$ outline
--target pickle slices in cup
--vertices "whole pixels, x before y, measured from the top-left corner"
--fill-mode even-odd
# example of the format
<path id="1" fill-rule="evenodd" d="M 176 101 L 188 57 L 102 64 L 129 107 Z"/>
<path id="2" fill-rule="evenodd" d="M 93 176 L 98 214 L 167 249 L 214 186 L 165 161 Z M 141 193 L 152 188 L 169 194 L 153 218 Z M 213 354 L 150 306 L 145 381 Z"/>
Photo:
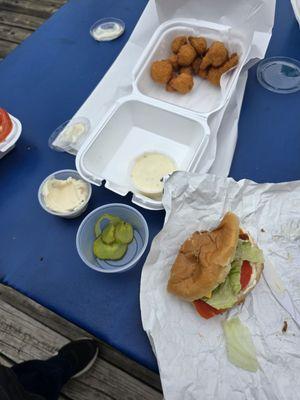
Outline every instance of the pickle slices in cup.
<path id="1" fill-rule="evenodd" d="M 132 225 L 128 223 L 120 218 L 111 214 L 106 213 L 100 216 L 96 222 L 94 229 L 96 239 L 95 240 L 93 246 L 93 250 L 94 254 L 98 259 L 107 260 L 119 260 L 124 257 L 126 253 L 128 248 L 128 244 L 132 242 L 134 235 L 133 229 Z M 101 229 L 101 225 L 104 221 L 108 221 L 103 229 Z"/>

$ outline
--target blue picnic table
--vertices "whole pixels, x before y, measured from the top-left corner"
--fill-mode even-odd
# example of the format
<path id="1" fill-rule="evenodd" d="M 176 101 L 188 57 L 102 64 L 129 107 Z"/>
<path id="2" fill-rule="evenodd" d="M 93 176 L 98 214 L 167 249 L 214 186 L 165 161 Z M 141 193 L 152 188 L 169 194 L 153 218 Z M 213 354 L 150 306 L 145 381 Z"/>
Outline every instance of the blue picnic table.
<path id="1" fill-rule="evenodd" d="M 86 267 L 77 254 L 75 242 L 76 231 L 83 217 L 73 220 L 66 220 L 49 215 L 42 210 L 38 203 L 37 192 L 41 181 L 50 173 L 59 169 L 74 168 L 74 157 L 67 154 L 54 152 L 48 148 L 48 137 L 55 128 L 74 114 L 101 79 L 126 43 L 148 0 L 71 0 L 63 7 L 35 33 L 4 60 L 0 64 L 0 105 L 22 121 L 23 132 L 15 150 L 0 161 L 0 281 L 11 286 L 94 334 L 145 366 L 157 371 L 157 363 L 141 323 L 139 300 L 140 275 L 146 254 L 134 269 L 127 273 L 113 276 L 96 272 Z M 249 178 L 258 182 L 276 182 L 300 179 L 300 92 L 289 95 L 279 95 L 266 91 L 256 81 L 256 66 L 250 70 L 239 125 L 239 136 L 230 174 L 234 179 Z M 273 34 L 267 56 L 281 55 L 300 59 L 300 32 L 289 1 L 278 0 Z M 126 33 L 116 41 L 98 44 L 89 37 L 89 28 L 96 19 L 109 16 L 122 18 L 126 23 Z M 86 213 L 103 204 L 113 202 L 123 202 L 131 205 L 130 196 L 121 197 L 102 187 L 93 189 L 93 195 Z M 164 212 L 140 210 L 149 224 L 150 242 L 163 226 Z"/>

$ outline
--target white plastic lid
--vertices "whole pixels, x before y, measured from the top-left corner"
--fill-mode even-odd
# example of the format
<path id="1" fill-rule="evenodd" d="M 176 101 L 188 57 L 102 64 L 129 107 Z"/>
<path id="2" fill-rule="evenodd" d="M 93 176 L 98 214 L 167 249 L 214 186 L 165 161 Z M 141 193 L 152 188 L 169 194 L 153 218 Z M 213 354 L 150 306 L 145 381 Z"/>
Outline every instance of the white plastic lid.
<path id="1" fill-rule="evenodd" d="M 91 26 L 90 31 L 91 36 L 97 41 L 108 41 L 115 40 L 123 34 L 125 30 L 125 24 L 123 20 L 116 18 L 110 17 L 108 18 L 104 18 L 97 21 Z"/>
<path id="2" fill-rule="evenodd" d="M 56 151 L 62 152 L 64 151 L 75 155 L 87 136 L 90 130 L 90 123 L 88 119 L 84 117 L 77 117 L 66 121 L 54 130 L 50 136 L 48 142 L 50 148 Z"/>

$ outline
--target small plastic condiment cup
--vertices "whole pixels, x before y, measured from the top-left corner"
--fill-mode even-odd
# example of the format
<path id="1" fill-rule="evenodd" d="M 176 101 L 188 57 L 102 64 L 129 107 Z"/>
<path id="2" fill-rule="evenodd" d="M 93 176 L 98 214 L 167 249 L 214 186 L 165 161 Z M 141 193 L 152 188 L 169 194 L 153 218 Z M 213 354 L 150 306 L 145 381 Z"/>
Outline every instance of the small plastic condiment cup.
<path id="1" fill-rule="evenodd" d="M 149 232 L 147 222 L 141 213 L 134 208 L 125 204 L 115 203 L 111 203 L 100 207 L 94 210 L 86 216 L 79 227 L 76 238 L 76 245 L 78 253 L 83 262 L 89 267 L 99 272 L 108 273 L 119 273 L 127 271 L 133 268 L 139 261 L 146 250 L 149 238 Z M 106 213 L 111 214 L 119 217 L 133 226 L 134 234 L 134 239 L 128 246 L 127 251 L 122 259 L 114 261 L 112 260 L 101 260 L 95 257 L 93 250 L 93 245 L 95 238 L 94 227 L 99 217 Z M 103 222 L 102 230 L 109 221 Z"/>
<path id="2" fill-rule="evenodd" d="M 117 18 L 111 17 L 107 17 L 109 18 L 103 18 L 97 21 L 91 26 L 90 31 L 90 35 L 97 41 L 109 41 L 114 40 L 121 36 L 124 33 L 125 29 L 125 24 L 123 20 Z M 106 29 L 109 33 L 109 31 L 113 26 L 117 26 L 121 29 L 120 30 L 114 34 L 113 33 L 109 36 L 105 37 L 104 36 L 102 37 L 97 35 L 97 29 L 101 28 L 104 33 Z"/>
<path id="3" fill-rule="evenodd" d="M 160 190 L 150 190 L 140 186 L 135 182 L 132 176 L 132 171 L 136 163 L 143 155 L 152 154 L 157 154 L 162 155 L 166 157 L 172 161 L 176 169 L 175 170 L 177 169 L 176 163 L 172 157 L 165 153 L 153 150 L 154 151 L 149 151 L 142 153 L 136 157 L 132 160 L 129 166 L 129 172 L 132 185 L 139 193 L 145 196 L 155 200 L 161 200 L 163 193 L 164 187 Z M 168 177 L 172 174 L 167 174 Z"/>
<path id="4" fill-rule="evenodd" d="M 66 121 L 59 126 L 53 131 L 48 140 L 48 144 L 51 149 L 60 152 L 66 152 L 75 155 L 77 154 L 78 150 L 88 135 L 90 131 L 90 122 L 87 118 L 83 117 L 75 117 Z M 70 127 L 77 124 L 80 124 L 84 126 L 84 131 L 78 141 L 74 143 L 69 141 L 63 141 L 62 138 L 59 142 L 59 137 L 66 127 Z"/>
<path id="5" fill-rule="evenodd" d="M 83 180 L 82 178 L 76 170 L 66 169 L 64 170 L 60 170 L 53 173 L 46 177 L 39 187 L 38 194 L 38 199 L 41 206 L 45 211 L 53 215 L 69 219 L 75 218 L 81 215 L 86 209 L 92 193 L 92 188 L 91 184 Z M 86 183 L 88 190 L 88 194 L 85 202 L 80 205 L 81 206 L 72 211 L 69 211 L 65 213 L 61 213 L 54 211 L 50 209 L 46 206 L 42 191 L 44 185 L 48 180 L 53 179 L 65 180 L 70 177 L 71 177 L 77 180 L 82 180 Z"/>

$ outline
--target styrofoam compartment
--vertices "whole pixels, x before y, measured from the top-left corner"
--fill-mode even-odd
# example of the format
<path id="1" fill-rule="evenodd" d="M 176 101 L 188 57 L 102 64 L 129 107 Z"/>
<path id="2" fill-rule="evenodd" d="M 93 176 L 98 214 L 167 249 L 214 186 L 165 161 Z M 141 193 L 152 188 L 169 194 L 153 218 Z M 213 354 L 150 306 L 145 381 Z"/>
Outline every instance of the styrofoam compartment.
<path id="1" fill-rule="evenodd" d="M 213 23 L 206 21 L 186 19 L 173 19 L 160 25 L 155 32 L 141 56 L 133 72 L 133 86 L 135 91 L 145 96 L 187 109 L 191 111 L 199 113 L 205 117 L 221 108 L 228 100 L 238 78 L 240 72 L 245 62 L 250 49 L 252 38 L 248 35 L 235 31 L 228 26 Z M 174 92 L 167 92 L 164 86 L 153 81 L 150 74 L 151 65 L 153 61 L 165 59 L 171 55 L 171 43 L 174 38 L 181 35 L 190 36 L 202 36 L 206 38 L 209 47 L 214 40 L 223 41 L 230 54 L 237 52 L 239 56 L 239 62 L 237 67 L 224 74 L 221 79 L 221 88 L 216 87 L 209 82 L 198 77 L 194 77 L 194 86 L 191 92 L 185 95 Z"/>
<path id="2" fill-rule="evenodd" d="M 145 208 L 152 209 L 162 209 L 162 204 L 160 200 L 155 200 L 140 194 L 132 184 L 130 176 L 130 168 L 132 161 L 145 152 L 160 152 L 167 155 L 174 160 L 178 169 L 186 171 L 195 171 L 204 153 L 209 141 L 209 129 L 205 120 L 190 116 L 177 113 L 175 109 L 167 105 L 158 105 L 153 101 L 130 96 L 119 100 L 103 119 L 81 148 L 76 158 L 76 166 L 78 171 L 84 179 L 99 186 L 105 181 L 105 187 L 123 196 L 129 192 L 133 193 L 133 202 Z M 202 172 L 207 172 L 211 165 L 207 165 Z"/>
<path id="3" fill-rule="evenodd" d="M 16 118 L 11 115 L 9 115 L 12 121 L 13 125 L 12 131 L 4 141 L 0 143 L 0 159 L 4 157 L 7 154 L 15 147 L 16 143 L 20 136 L 22 131 L 22 126 L 20 121 Z"/>

